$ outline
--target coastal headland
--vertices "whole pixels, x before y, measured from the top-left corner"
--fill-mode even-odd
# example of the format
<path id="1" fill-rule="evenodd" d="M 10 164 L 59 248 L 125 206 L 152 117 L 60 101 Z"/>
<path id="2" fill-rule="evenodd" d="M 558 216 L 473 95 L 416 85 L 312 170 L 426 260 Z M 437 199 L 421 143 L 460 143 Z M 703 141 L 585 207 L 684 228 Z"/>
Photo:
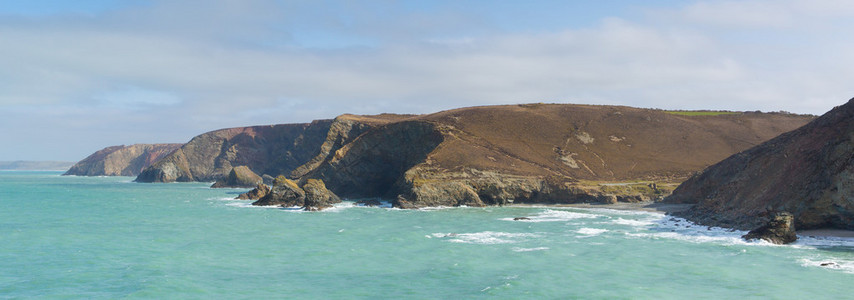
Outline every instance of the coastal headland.
<path id="1" fill-rule="evenodd" d="M 258 175 L 269 178 L 284 175 L 302 186 L 308 178 L 321 180 L 334 194 L 344 198 L 382 198 L 391 200 L 395 207 L 412 208 L 435 206 L 474 206 L 537 203 L 547 204 L 640 202 L 661 199 L 694 173 L 733 154 L 759 144 L 782 133 L 799 127 L 812 120 L 815 116 L 778 113 L 741 112 L 678 112 L 617 106 L 534 103 L 530 104 L 470 107 L 423 115 L 343 115 L 331 120 L 319 120 L 309 123 L 243 127 L 218 130 L 202 134 L 142 171 L 136 180 L 140 182 L 213 181 L 223 178 L 235 167 L 245 166 Z"/>

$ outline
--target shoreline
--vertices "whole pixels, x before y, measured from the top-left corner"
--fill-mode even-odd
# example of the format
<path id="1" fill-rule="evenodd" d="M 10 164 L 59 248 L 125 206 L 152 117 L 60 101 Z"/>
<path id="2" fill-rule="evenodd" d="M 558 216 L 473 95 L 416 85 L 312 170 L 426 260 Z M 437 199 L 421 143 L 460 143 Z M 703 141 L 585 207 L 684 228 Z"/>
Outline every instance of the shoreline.
<path id="1" fill-rule="evenodd" d="M 672 204 L 648 201 L 646 202 L 603 204 L 592 204 L 588 203 L 570 204 L 545 204 L 545 206 L 576 208 L 600 208 L 620 210 L 629 210 L 650 212 L 664 214 L 690 209 L 695 204 Z M 831 228 L 818 228 L 820 229 L 797 230 L 797 236 L 802 237 L 829 238 L 854 239 L 854 230 L 850 230 Z M 512 204 L 507 206 L 527 207 L 540 206 L 531 204 Z"/>
<path id="2" fill-rule="evenodd" d="M 600 208 L 620 210 L 624 210 L 643 211 L 664 214 L 672 212 L 682 211 L 688 209 L 695 204 L 672 204 L 649 201 L 644 202 L 621 202 L 613 204 L 593 204 L 589 203 L 567 204 L 516 204 L 504 205 L 507 206 L 524 207 L 543 206 L 558 207 L 581 208 Z"/>

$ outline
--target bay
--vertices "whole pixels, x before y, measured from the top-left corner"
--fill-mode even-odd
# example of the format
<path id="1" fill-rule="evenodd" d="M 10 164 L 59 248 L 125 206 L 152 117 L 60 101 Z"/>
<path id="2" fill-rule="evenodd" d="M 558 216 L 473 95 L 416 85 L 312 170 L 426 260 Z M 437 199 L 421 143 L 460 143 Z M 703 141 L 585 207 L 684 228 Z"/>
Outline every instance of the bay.
<path id="1" fill-rule="evenodd" d="M 324 212 L 303 212 L 293 209 L 251 207 L 247 201 L 231 200 L 246 189 L 210 189 L 206 183 L 138 184 L 129 177 L 66 177 L 57 172 L 0 172 L 0 298 L 85 298 L 89 299 L 144 298 L 192 299 L 197 298 L 241 299 L 254 298 L 532 298 L 641 299 L 800 298 L 837 299 L 851 297 L 854 274 L 854 240 L 804 237 L 795 245 L 777 246 L 762 242 L 743 242 L 739 237 L 743 232 L 698 226 L 656 213 L 593 208 L 533 207 L 446 208 L 422 210 L 364 207 L 347 202 Z M 530 220 L 513 221 L 513 217 L 526 217 Z"/>

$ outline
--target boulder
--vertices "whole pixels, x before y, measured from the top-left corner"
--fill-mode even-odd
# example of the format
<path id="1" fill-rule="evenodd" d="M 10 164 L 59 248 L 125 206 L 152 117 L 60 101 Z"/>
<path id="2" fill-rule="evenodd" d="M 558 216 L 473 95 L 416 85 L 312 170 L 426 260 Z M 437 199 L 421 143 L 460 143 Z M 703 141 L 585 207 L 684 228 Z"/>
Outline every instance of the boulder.
<path id="1" fill-rule="evenodd" d="M 243 188 L 254 187 L 263 183 L 263 179 L 245 166 L 239 166 L 231 169 L 231 170 L 227 176 L 216 181 L 210 188 Z"/>
<path id="2" fill-rule="evenodd" d="M 262 198 L 268 194 L 272 190 L 269 186 L 265 184 L 260 184 L 255 188 L 248 192 L 240 194 L 236 199 L 243 200 L 258 200 Z"/>
<path id="3" fill-rule="evenodd" d="M 746 240 L 762 239 L 775 244 L 788 244 L 796 241 L 797 237 L 794 225 L 794 217 L 791 213 L 785 212 L 775 214 L 765 225 L 764 225 L 750 231 L 745 235 L 741 237 Z"/>
<path id="4" fill-rule="evenodd" d="M 258 200 L 252 203 L 252 205 L 261 206 L 270 206 L 277 205 L 285 207 L 299 206 L 303 206 L 305 203 L 306 194 L 304 190 L 298 186 L 295 182 L 282 176 L 278 176 L 274 181 L 274 184 L 269 193 Z"/>
<path id="5" fill-rule="evenodd" d="M 332 192 L 328 190 L 322 180 L 312 179 L 307 179 L 302 188 L 305 193 L 305 197 L 303 209 L 307 211 L 319 211 L 333 206 L 332 204 L 341 202 L 340 198 Z"/>
<path id="6" fill-rule="evenodd" d="M 272 185 L 275 178 L 267 174 L 263 174 L 262 177 L 263 183 L 268 185 Z"/>

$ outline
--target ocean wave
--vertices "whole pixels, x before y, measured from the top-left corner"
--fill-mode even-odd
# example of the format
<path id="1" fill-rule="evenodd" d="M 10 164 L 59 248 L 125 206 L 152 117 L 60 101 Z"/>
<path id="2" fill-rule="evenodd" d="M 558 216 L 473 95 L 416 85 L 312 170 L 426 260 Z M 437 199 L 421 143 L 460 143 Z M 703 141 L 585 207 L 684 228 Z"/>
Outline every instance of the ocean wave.
<path id="1" fill-rule="evenodd" d="M 563 222 L 577 219 L 588 218 L 596 218 L 600 217 L 600 215 L 560 210 L 547 209 L 535 215 L 524 217 L 524 219 L 514 218 L 501 218 L 500 220 L 508 221 L 529 222 Z"/>
<path id="2" fill-rule="evenodd" d="M 636 216 L 648 216 L 658 218 L 664 217 L 664 214 L 658 212 L 654 212 L 639 210 L 620 209 L 606 208 L 579 208 L 581 209 L 599 214 L 610 215 Z"/>
<path id="3" fill-rule="evenodd" d="M 801 265 L 805 267 L 818 267 L 837 270 L 850 274 L 854 274 L 854 261 L 849 260 L 829 259 L 804 258 L 800 260 Z"/>
<path id="4" fill-rule="evenodd" d="M 640 227 L 654 225 L 658 219 L 643 219 L 639 220 L 627 219 L 619 218 L 618 216 L 618 218 L 611 220 L 611 222 L 610 223 L 619 225 L 623 225 Z"/>
<path id="5" fill-rule="evenodd" d="M 433 233 L 431 237 L 440 238 L 448 238 L 447 241 L 456 243 L 479 244 L 501 244 L 516 243 L 528 238 L 535 238 L 540 236 L 538 234 L 528 233 L 515 233 L 503 232 L 483 231 L 485 232 L 469 233 Z"/>
<path id="6" fill-rule="evenodd" d="M 551 248 L 547 247 L 541 247 L 527 248 L 515 247 L 511 249 L 511 250 L 515 252 L 526 252 L 537 251 L 548 250 Z"/>
<path id="7" fill-rule="evenodd" d="M 581 228 L 577 230 L 577 233 L 584 235 L 587 237 L 600 235 L 601 234 L 605 232 L 608 232 L 610 230 L 604 229 L 592 228 L 588 228 L 584 227 L 586 228 Z"/>

